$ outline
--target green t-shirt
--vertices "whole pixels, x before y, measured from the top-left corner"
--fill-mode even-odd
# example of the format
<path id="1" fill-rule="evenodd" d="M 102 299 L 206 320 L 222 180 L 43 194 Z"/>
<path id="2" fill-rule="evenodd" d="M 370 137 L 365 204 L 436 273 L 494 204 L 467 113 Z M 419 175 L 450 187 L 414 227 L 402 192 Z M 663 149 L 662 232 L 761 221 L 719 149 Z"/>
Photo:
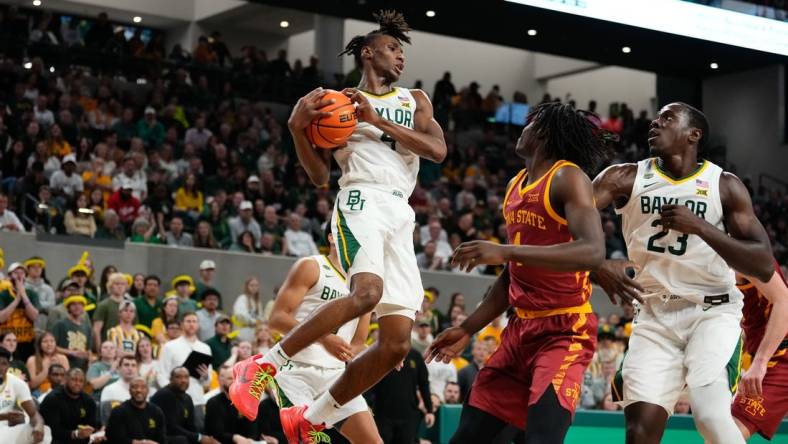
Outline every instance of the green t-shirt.
<path id="1" fill-rule="evenodd" d="M 134 301 L 137 311 L 137 316 L 139 324 L 141 324 L 151 328 L 153 320 L 159 316 L 162 302 L 161 298 L 157 298 L 154 305 L 152 307 L 145 296 L 138 296 Z"/>
<path id="2" fill-rule="evenodd" d="M 29 319 L 26 314 L 24 308 L 24 303 L 20 301 L 16 308 L 6 322 L 0 324 L 0 332 L 13 331 L 17 337 L 18 343 L 32 343 L 35 338 L 34 322 Z M 4 309 L 10 305 L 14 300 L 15 296 L 11 294 L 10 290 L 5 290 L 0 293 L 0 310 Z M 36 309 L 40 309 L 39 299 L 37 293 L 29 287 L 26 287 L 26 293 L 31 303 Z"/>
<path id="3" fill-rule="evenodd" d="M 53 327 L 52 332 L 55 337 L 56 343 L 58 347 L 70 350 L 81 351 L 90 351 L 92 340 L 92 333 L 90 321 L 83 321 L 79 324 L 75 324 L 69 317 L 58 321 Z M 88 360 L 68 356 L 69 363 L 71 367 L 77 367 L 86 369 Z"/>
<path id="4" fill-rule="evenodd" d="M 232 343 L 229 339 L 224 342 L 221 341 L 218 335 L 216 335 L 204 341 L 211 349 L 213 360 L 212 365 L 215 369 L 221 368 L 221 365 L 229 359 L 231 355 Z"/>
<path id="5" fill-rule="evenodd" d="M 93 315 L 93 324 L 97 321 L 103 321 L 101 333 L 101 342 L 105 341 L 107 337 L 107 331 L 119 324 L 119 307 L 120 303 L 115 301 L 111 298 L 107 298 L 98 304 Z"/>
<path id="6" fill-rule="evenodd" d="M 103 361 L 97 361 L 90 365 L 86 374 L 86 378 L 88 381 L 102 376 L 107 373 L 110 373 L 111 366 Z M 104 387 L 117 381 L 119 377 L 117 370 L 111 372 L 112 375 L 110 379 L 104 386 Z M 102 389 L 94 389 L 92 396 L 97 402 L 100 401 Z"/>
<path id="7" fill-rule="evenodd" d="M 196 313 L 199 307 L 196 300 L 190 299 L 183 299 L 179 298 L 179 302 L 178 313 L 179 318 L 182 319 L 184 314 L 189 313 Z"/>

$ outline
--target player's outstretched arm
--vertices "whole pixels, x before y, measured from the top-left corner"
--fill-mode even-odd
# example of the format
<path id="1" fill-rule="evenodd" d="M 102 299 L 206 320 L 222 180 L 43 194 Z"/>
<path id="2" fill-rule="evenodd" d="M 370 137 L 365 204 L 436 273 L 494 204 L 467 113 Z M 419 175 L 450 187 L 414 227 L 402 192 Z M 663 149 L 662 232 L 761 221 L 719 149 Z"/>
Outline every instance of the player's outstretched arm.
<path id="1" fill-rule="evenodd" d="M 332 113 L 317 111 L 322 107 L 332 104 L 334 100 L 323 100 L 327 91 L 322 88 L 317 88 L 298 100 L 288 121 L 288 127 L 293 138 L 298 159 L 312 182 L 316 187 L 328 184 L 331 162 L 329 150 L 320 150 L 314 149 L 306 136 L 305 130 L 315 117 L 328 117 Z"/>
<path id="2" fill-rule="evenodd" d="M 754 213 L 748 191 L 739 179 L 733 174 L 723 173 L 720 179 L 720 196 L 723 208 L 724 222 L 727 232 L 721 230 L 698 217 L 684 205 L 662 205 L 661 220 L 664 228 L 699 236 L 727 262 L 730 267 L 745 275 L 754 277 L 764 282 L 770 281 L 773 271 L 773 260 L 768 235 Z"/>
<path id="3" fill-rule="evenodd" d="M 481 303 L 459 327 L 452 327 L 439 334 L 425 352 L 424 356 L 427 363 L 433 360 L 449 363 L 455 357 L 460 355 L 470 342 L 471 337 L 484 327 L 506 311 L 509 306 L 508 293 L 510 281 L 508 265 L 499 276 Z"/>
<path id="4" fill-rule="evenodd" d="M 275 300 L 269 320 L 269 327 L 283 335 L 289 333 L 298 323 L 294 316 L 308 290 L 318 281 L 320 272 L 318 263 L 314 260 L 310 258 L 301 258 L 293 265 L 279 291 Z"/>
<path id="5" fill-rule="evenodd" d="M 758 396 L 762 395 L 762 382 L 767 370 L 769 361 L 788 333 L 788 286 L 780 273 L 775 271 L 769 281 L 765 283 L 755 278 L 748 278 L 772 305 L 770 314 L 763 337 L 750 367 L 741 377 L 740 389 L 744 395 Z"/>
<path id="6" fill-rule="evenodd" d="M 379 116 L 367 99 L 359 90 L 349 88 L 342 91 L 351 97 L 352 102 L 358 103 L 357 111 L 359 120 L 364 121 L 378 128 L 404 147 L 419 156 L 438 163 L 445 159 L 447 152 L 443 131 L 433 117 L 433 109 L 430 101 L 424 92 L 420 90 L 411 90 L 416 102 L 416 111 L 414 117 L 414 130 L 398 125 Z"/>

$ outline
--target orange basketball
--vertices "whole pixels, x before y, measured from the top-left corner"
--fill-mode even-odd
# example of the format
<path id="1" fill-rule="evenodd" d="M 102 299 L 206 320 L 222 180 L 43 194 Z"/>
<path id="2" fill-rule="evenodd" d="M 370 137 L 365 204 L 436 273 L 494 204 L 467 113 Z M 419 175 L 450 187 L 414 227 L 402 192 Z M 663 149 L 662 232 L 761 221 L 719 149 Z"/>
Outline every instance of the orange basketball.
<path id="1" fill-rule="evenodd" d="M 313 120 L 307 130 L 307 136 L 309 140 L 314 146 L 324 149 L 332 149 L 345 144 L 355 129 L 357 124 L 357 115 L 354 105 L 348 97 L 340 92 L 333 90 L 328 90 L 322 100 L 327 100 L 334 99 L 334 103 L 318 109 L 323 112 L 330 112 L 333 114 L 328 117 L 318 117 Z"/>

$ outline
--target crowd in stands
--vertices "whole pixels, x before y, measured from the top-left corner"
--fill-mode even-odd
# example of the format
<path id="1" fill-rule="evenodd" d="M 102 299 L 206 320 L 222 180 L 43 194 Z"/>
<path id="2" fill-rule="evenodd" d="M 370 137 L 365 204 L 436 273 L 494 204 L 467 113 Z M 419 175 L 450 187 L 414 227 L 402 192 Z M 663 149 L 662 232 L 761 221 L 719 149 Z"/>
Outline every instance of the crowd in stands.
<path id="1" fill-rule="evenodd" d="M 357 70 L 340 79 L 324 79 L 317 59 L 290 64 L 284 52 L 270 62 L 265 53 L 251 45 L 232 55 L 218 33 L 202 38 L 191 52 L 177 45 L 166 57 L 161 34 L 154 32 L 145 42 L 138 31 L 129 39 L 102 14 L 98 19 L 66 22 L 49 13 L 29 14 L 0 6 L 0 40 L 26 38 L 25 53 L 0 52 L 0 231 L 38 231 L 107 240 L 238 251 L 253 254 L 307 256 L 325 250 L 322 227 L 330 220 L 335 186 L 315 189 L 297 162 L 289 133 L 267 104 L 283 97 L 269 92 L 285 90 L 288 100 L 315 85 L 341 87 L 359 81 Z M 7 269 L 8 279 L 0 283 L 0 345 L 11 353 L 10 372 L 26 382 L 57 442 L 84 443 L 94 433 L 104 434 L 112 443 L 146 439 L 205 443 L 284 442 L 273 407 L 252 423 L 238 418 L 227 398 L 231 364 L 271 347 L 277 335 L 265 324 L 273 302 L 260 296 L 260 281 L 250 276 L 226 313 L 221 310 L 222 295 L 213 287 L 215 263 L 203 261 L 197 279 L 185 274 L 169 282 L 107 265 L 98 273 L 87 255 L 59 281 L 47 279 L 45 259 L 35 257 Z M 456 245 L 473 239 L 507 241 L 501 209 L 506 183 L 523 164 L 512 152 L 519 129 L 488 124 L 488 119 L 504 99 L 496 86 L 483 98 L 477 83 L 456 89 L 448 71 L 431 92 L 435 115 L 445 131 L 449 155 L 441 165 L 422 160 L 418 184 L 410 199 L 419 223 L 413 235 L 420 269 L 454 271 L 447 260 Z M 387 410 L 398 404 L 374 400 L 391 393 L 386 384 L 413 384 L 400 400 L 417 424 L 431 425 L 441 404 L 461 404 L 481 366 L 498 345 L 505 315 L 479 333 L 463 356 L 450 364 L 424 363 L 420 355 L 442 329 L 461 323 L 474 308 L 466 307 L 463 294 L 453 294 L 446 313 L 433 308 L 441 291 L 429 288 L 412 335 L 412 370 L 391 375 L 370 393 L 370 404 Z M 580 401 L 581 408 L 615 410 L 608 384 L 621 361 L 632 320 L 632 306 L 625 306 L 622 314 L 599 319 L 599 347 L 587 374 Z M 648 112 L 635 113 L 624 104 L 616 104 L 604 113 L 603 127 L 621 136 L 610 162 L 633 161 L 647 156 Z M 767 228 L 780 264 L 788 262 L 788 198 L 784 192 L 746 182 L 753 195 L 756 213 Z M 50 65 L 51 47 L 90 48 L 149 62 L 136 78 L 121 69 L 76 64 Z M 610 211 L 602 213 L 608 258 L 626 257 L 619 219 Z M 211 355 L 211 364 L 185 369 L 182 364 L 193 350 Z M 501 268 L 487 266 L 473 273 L 497 274 Z M 524 94 L 515 92 L 514 101 L 528 103 Z M 374 323 L 369 342 L 377 337 Z"/>

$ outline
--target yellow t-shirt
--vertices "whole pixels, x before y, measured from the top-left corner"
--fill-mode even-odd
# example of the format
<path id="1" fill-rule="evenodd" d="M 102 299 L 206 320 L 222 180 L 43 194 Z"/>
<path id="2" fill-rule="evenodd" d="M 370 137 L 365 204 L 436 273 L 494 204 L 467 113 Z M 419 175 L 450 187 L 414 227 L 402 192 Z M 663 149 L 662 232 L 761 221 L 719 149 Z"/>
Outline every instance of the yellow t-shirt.
<path id="1" fill-rule="evenodd" d="M 203 193 L 198 191 L 196 194 L 191 194 L 186 192 L 185 188 L 181 187 L 176 191 L 174 208 L 181 210 L 193 210 L 199 212 L 203 212 Z"/>
<path id="2" fill-rule="evenodd" d="M 59 142 L 51 141 L 49 146 L 51 154 L 62 158 L 64 156 L 72 153 L 72 149 L 70 145 L 67 141 L 63 140 Z"/>
<path id="3" fill-rule="evenodd" d="M 102 174 L 97 177 L 95 182 L 96 186 L 100 186 L 110 191 L 112 185 L 112 177 Z M 91 190 L 94 188 L 89 185 L 89 181 L 92 179 L 94 174 L 93 171 L 85 171 L 82 175 L 83 182 L 85 187 L 86 191 Z M 108 191 L 104 191 L 103 194 L 105 206 L 110 196 L 110 192 Z"/>

